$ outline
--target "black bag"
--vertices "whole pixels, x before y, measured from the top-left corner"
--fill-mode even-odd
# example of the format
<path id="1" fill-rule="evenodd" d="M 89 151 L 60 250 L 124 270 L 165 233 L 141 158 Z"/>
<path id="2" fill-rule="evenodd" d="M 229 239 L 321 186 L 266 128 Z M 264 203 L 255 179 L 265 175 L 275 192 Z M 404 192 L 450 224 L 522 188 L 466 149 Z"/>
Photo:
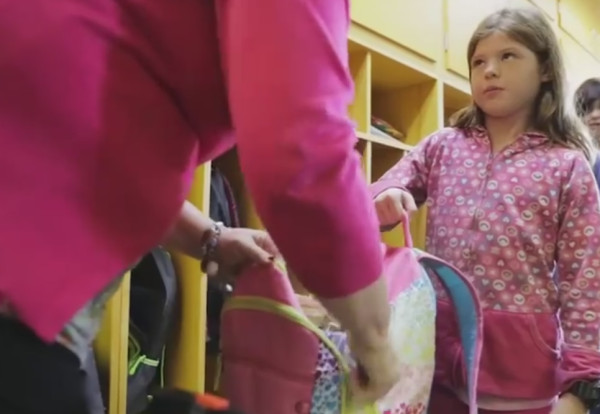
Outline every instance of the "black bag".
<path id="1" fill-rule="evenodd" d="M 162 388 L 164 381 L 165 348 L 176 314 L 177 283 L 175 270 L 169 253 L 161 248 L 156 248 L 143 258 L 141 262 L 131 271 L 129 338 L 128 358 L 129 366 L 129 371 L 127 397 L 127 414 L 137 414 L 143 411 L 147 406 L 151 396 L 155 390 Z"/>

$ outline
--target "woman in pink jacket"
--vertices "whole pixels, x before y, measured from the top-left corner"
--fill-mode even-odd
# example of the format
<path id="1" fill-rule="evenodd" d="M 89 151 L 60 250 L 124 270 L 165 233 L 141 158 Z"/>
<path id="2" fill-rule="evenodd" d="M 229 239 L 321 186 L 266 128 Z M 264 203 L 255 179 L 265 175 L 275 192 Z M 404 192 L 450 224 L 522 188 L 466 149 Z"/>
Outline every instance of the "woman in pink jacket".
<path id="1" fill-rule="evenodd" d="M 357 401 L 371 401 L 383 395 L 398 378 L 399 370 L 387 338 L 388 316 L 376 217 L 354 148 L 356 139 L 346 111 L 354 90 L 347 63 L 348 1 L 296 0 L 188 0 L 160 2 L 147 0 L 34 0 L 20 1 L 0 0 L 0 178 L 2 243 L 0 249 L 0 413 L 83 414 L 80 360 L 96 333 L 98 312 L 119 281 L 119 276 L 151 248 L 163 241 L 229 271 L 252 263 L 267 264 L 275 249 L 267 234 L 246 229 L 221 229 L 185 201 L 196 166 L 216 157 L 237 144 L 243 173 L 260 215 L 283 256 L 301 280 L 347 328 L 355 338 L 354 351 L 370 380 L 353 386 Z"/>
<path id="2" fill-rule="evenodd" d="M 468 46 L 471 87 L 474 103 L 456 116 L 454 126 L 432 134 L 382 177 L 372 188 L 380 221 L 384 225 L 396 224 L 405 213 L 424 203 L 428 206 L 426 249 L 453 264 L 470 278 L 478 292 L 484 309 L 484 337 L 478 391 L 480 413 L 509 412 L 523 414 L 582 414 L 599 402 L 600 356 L 598 350 L 600 329 L 600 211 L 598 191 L 590 165 L 589 145 L 565 109 L 564 70 L 557 39 L 550 25 L 538 11 L 508 9 L 491 14 L 477 28 Z M 467 413 L 465 376 L 461 369 L 460 343 L 456 322 L 443 290 L 439 290 L 436 375 L 430 413 Z"/>

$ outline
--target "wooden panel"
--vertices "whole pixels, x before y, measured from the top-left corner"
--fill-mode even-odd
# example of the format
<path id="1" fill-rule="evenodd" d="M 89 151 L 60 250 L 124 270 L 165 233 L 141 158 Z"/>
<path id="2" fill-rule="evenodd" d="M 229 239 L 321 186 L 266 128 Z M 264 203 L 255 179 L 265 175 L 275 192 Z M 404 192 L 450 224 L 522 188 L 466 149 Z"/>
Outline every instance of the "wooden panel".
<path id="1" fill-rule="evenodd" d="M 410 145 L 416 145 L 423 137 L 439 128 L 438 121 L 438 112 L 439 108 L 435 80 L 424 83 L 399 89 L 378 89 L 373 92 L 373 113 L 404 133 L 406 137 L 405 142 Z"/>
<path id="2" fill-rule="evenodd" d="M 444 124 L 448 126 L 450 117 L 459 110 L 465 107 L 471 103 L 471 94 L 447 84 L 443 84 L 443 110 Z"/>
<path id="3" fill-rule="evenodd" d="M 127 272 L 119 288 L 108 302 L 106 311 L 104 315 L 100 332 L 94 343 L 94 347 L 100 373 L 103 381 L 108 381 L 108 414 L 122 414 L 126 412 L 127 395 L 128 363 L 129 306 L 130 285 L 130 274 Z"/>
<path id="4" fill-rule="evenodd" d="M 417 3 L 413 0 L 352 0 L 351 5 L 351 13 L 353 21 L 370 29 L 432 60 L 438 60 L 442 51 L 443 19 L 442 6 L 444 0 L 421 0 Z"/>
<path id="5" fill-rule="evenodd" d="M 552 20 L 556 20 L 558 16 L 558 7 L 557 0 L 530 0 L 532 4 L 536 5 L 538 7 L 546 13 Z"/>
<path id="6" fill-rule="evenodd" d="M 600 1 L 594 0 L 559 0 L 559 26 L 568 33 L 579 43 L 590 52 L 594 54 L 600 59 L 599 33 L 600 25 Z"/>
<path id="7" fill-rule="evenodd" d="M 600 63 L 586 50 L 569 35 L 565 33 L 560 33 L 560 40 L 561 46 L 563 53 L 567 74 L 569 93 L 569 97 L 581 83 L 588 78 L 600 76 Z"/>
<path id="8" fill-rule="evenodd" d="M 533 7 L 529 1 L 525 0 L 487 0 L 483 1 L 463 0 L 446 0 L 446 68 L 464 77 L 468 77 L 467 47 L 470 39 L 479 23 L 487 16 L 493 12 L 504 7 Z"/>
<path id="9" fill-rule="evenodd" d="M 371 56 L 369 52 L 365 50 L 358 50 L 350 53 L 350 67 L 355 87 L 354 99 L 349 109 L 350 118 L 356 123 L 357 130 L 364 132 L 368 132 L 370 124 L 371 110 L 371 104 L 370 100 L 371 94 Z"/>
<path id="10" fill-rule="evenodd" d="M 372 172 L 372 162 L 373 154 L 372 156 L 373 150 L 372 152 L 373 145 L 371 141 L 359 140 L 363 143 L 364 147 L 361 152 L 362 158 L 361 158 L 363 170 L 365 175 L 365 178 L 367 183 L 371 182 Z"/>
<path id="11" fill-rule="evenodd" d="M 425 137 L 441 127 L 441 88 L 438 82 L 434 80 L 402 88 L 386 89 L 377 88 L 373 92 L 373 113 L 405 133 L 407 144 L 416 145 Z M 385 145 L 378 144 L 373 146 L 372 179 L 377 180 L 400 159 L 402 153 L 396 149 Z M 426 209 L 422 208 L 411 220 L 411 230 L 415 246 L 424 248 L 425 242 L 426 216 Z M 404 238 L 400 227 L 384 235 L 384 240 L 387 244 L 398 246 L 404 244 Z"/>
<path id="12" fill-rule="evenodd" d="M 206 276 L 200 271 L 200 262 L 188 256 L 173 252 L 174 265 L 178 276 L 179 288 L 180 314 L 170 342 L 167 347 L 166 370 L 167 377 L 166 381 L 168 386 L 188 390 L 194 392 L 203 392 L 205 385 L 205 354 L 206 332 Z M 208 163 L 197 169 L 189 200 L 203 212 L 208 213 L 209 205 L 210 173 L 211 164 Z"/>

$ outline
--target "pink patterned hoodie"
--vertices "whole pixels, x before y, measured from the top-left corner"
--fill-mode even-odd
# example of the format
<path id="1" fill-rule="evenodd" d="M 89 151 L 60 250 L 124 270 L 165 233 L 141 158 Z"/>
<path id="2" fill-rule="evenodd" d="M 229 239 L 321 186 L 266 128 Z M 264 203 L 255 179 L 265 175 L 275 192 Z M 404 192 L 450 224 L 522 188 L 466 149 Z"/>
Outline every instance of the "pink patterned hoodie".
<path id="1" fill-rule="evenodd" d="M 470 277 L 478 292 L 485 310 L 485 330 L 479 389 L 480 394 L 518 400 L 550 400 L 575 379 L 600 379 L 599 331 L 600 327 L 600 220 L 599 195 L 590 165 L 580 152 L 554 145 L 542 134 L 530 133 L 520 136 L 514 143 L 495 155 L 491 153 L 490 141 L 484 129 L 463 130 L 447 128 L 429 136 L 371 187 L 374 196 L 392 187 L 408 190 L 418 203 L 428 205 L 426 249 L 431 253 L 449 261 Z M 460 343 L 455 321 L 442 292 L 438 321 L 437 380 L 459 392 L 464 388 L 465 378 L 460 368 Z"/>

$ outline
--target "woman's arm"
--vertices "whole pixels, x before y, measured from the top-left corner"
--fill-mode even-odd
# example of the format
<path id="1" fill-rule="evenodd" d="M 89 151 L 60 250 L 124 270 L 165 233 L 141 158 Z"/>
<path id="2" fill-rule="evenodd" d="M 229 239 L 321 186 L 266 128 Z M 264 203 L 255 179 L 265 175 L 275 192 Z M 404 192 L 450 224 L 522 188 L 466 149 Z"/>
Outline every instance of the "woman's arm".
<path id="1" fill-rule="evenodd" d="M 178 219 L 165 239 L 164 244 L 167 248 L 179 251 L 198 260 L 202 260 L 202 240 L 204 235 L 214 226 L 214 222 L 210 218 L 206 216 L 190 202 L 186 201 L 183 205 Z"/>
<path id="2" fill-rule="evenodd" d="M 199 260 L 204 260 L 203 267 L 209 276 L 235 276 L 247 266 L 254 264 L 270 264 L 279 253 L 275 245 L 267 233 L 263 231 L 245 228 L 220 228 L 219 232 L 215 232 L 215 222 L 205 215 L 191 203 L 186 201 L 183 205 L 178 219 L 165 240 L 165 246 L 171 249 L 177 250 Z M 211 237 L 217 240 L 213 250 L 209 251 L 206 249 Z"/>
<path id="3" fill-rule="evenodd" d="M 359 156 L 354 149 L 357 140 L 348 115 L 348 106 L 352 100 L 353 86 L 348 66 L 347 36 L 349 24 L 349 2 L 340 0 L 263 0 L 260 7 L 249 1 L 219 2 L 221 43 L 233 122 L 237 133 L 240 162 L 245 179 L 262 220 L 289 265 L 304 286 L 320 298 L 334 298 L 322 302 L 344 326 L 354 332 L 374 332 L 357 335 L 366 339 L 387 326 L 388 312 L 386 288 L 380 279 L 382 268 L 379 231 L 373 204 L 364 179 Z"/>

